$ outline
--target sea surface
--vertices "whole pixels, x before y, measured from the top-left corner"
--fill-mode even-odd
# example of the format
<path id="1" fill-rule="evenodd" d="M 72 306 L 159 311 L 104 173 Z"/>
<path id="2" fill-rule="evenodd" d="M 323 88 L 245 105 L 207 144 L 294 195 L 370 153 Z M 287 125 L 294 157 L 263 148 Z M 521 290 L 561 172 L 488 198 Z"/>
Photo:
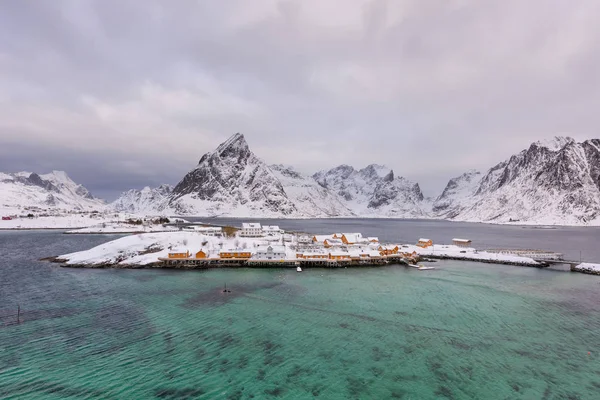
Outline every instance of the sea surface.
<path id="1" fill-rule="evenodd" d="M 115 235 L 64 235 L 55 231 L 0 232 L 0 398 L 9 399 L 395 399 L 599 399 L 600 386 L 600 277 L 545 269 L 450 261 L 434 263 L 436 271 L 421 271 L 399 266 L 339 269 L 306 269 L 302 274 L 288 269 L 218 269 L 199 271 L 87 269 L 69 269 L 37 260 L 41 257 L 84 249 L 114 239 Z M 21 307 L 20 324 L 15 313 Z M 224 284 L 232 292 L 223 294 Z M 484 240 L 471 233 L 470 239 Z"/>

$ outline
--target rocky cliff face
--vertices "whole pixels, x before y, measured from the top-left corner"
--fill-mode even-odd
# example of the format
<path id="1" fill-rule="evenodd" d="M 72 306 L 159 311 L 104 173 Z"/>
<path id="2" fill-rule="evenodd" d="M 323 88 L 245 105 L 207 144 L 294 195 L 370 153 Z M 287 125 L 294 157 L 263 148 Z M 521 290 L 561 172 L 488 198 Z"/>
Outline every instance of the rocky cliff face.
<path id="1" fill-rule="evenodd" d="M 137 214 L 151 214 L 160 213 L 164 211 L 167 205 L 171 193 L 173 189 L 172 185 L 164 184 L 155 188 L 145 187 L 142 190 L 132 189 L 122 193 L 120 197 L 109 205 L 110 208 L 119 212 L 125 212 Z"/>
<path id="2" fill-rule="evenodd" d="M 318 172 L 312 176 L 319 184 L 340 196 L 344 203 L 354 214 L 362 216 L 417 217 L 421 217 L 427 214 L 423 195 L 418 184 L 409 181 L 402 177 L 396 177 L 392 170 L 382 165 L 372 164 L 360 170 L 355 170 L 352 166 L 342 165 L 327 171 Z"/>
<path id="3" fill-rule="evenodd" d="M 436 201 L 433 209 L 439 216 L 459 220 L 501 222 L 516 221 L 546 224 L 585 224 L 600 219 L 600 140 L 594 139 L 579 143 L 570 138 L 558 137 L 551 141 L 534 143 L 528 148 L 493 167 L 478 180 L 476 174 L 466 174 L 450 181 L 444 192 Z"/>
<path id="4" fill-rule="evenodd" d="M 103 200 L 94 198 L 86 188 L 70 179 L 64 171 L 54 171 L 47 174 L 40 175 L 36 173 L 23 172 L 13 173 L 0 173 L 0 208 L 18 210 L 27 207 L 37 207 L 41 209 L 59 209 L 67 211 L 103 210 L 106 206 Z"/>
<path id="5" fill-rule="evenodd" d="M 181 214 L 209 215 L 270 216 L 292 216 L 298 213 L 294 203 L 288 198 L 281 183 L 267 165 L 250 151 L 243 135 L 236 134 L 220 145 L 214 152 L 207 153 L 203 156 L 196 167 L 191 171 L 176 185 L 171 194 L 168 205 L 174 211 Z"/>

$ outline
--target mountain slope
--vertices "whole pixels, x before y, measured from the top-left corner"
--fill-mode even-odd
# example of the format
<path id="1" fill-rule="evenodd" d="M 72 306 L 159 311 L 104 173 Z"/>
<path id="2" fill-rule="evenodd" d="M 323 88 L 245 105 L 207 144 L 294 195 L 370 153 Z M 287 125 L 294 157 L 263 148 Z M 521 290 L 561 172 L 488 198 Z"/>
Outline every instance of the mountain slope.
<path id="1" fill-rule="evenodd" d="M 41 209 L 49 209 L 69 211 L 80 211 L 103 210 L 106 206 L 104 201 L 93 197 L 86 188 L 70 179 L 64 171 L 54 171 L 47 174 L 40 175 L 36 173 L 23 172 L 13 173 L 0 173 L 0 206 L 5 212 L 17 212 L 28 207 L 37 207 Z"/>
<path id="2" fill-rule="evenodd" d="M 156 188 L 144 187 L 142 190 L 132 189 L 122 193 L 120 197 L 109 205 L 110 208 L 119 212 L 125 212 L 137 214 L 154 214 L 159 213 L 164 210 L 169 200 L 169 197 L 173 189 L 172 185 L 164 184 Z"/>
<path id="3" fill-rule="evenodd" d="M 250 150 L 243 135 L 237 133 L 222 144 L 213 152 L 208 153 L 203 156 L 196 167 L 191 171 L 176 185 L 171 194 L 168 204 L 169 208 L 179 214 L 203 215 L 256 216 L 293 216 L 298 214 L 295 205 L 287 196 L 281 183 L 265 163 L 257 157 Z"/>
<path id="4" fill-rule="evenodd" d="M 352 166 L 342 165 L 327 171 L 318 172 L 312 176 L 320 185 L 336 193 L 342 200 L 346 206 L 359 216 L 382 216 L 408 218 L 415 217 L 420 217 L 428 215 L 426 202 L 418 184 L 413 183 L 402 177 L 395 177 L 394 172 L 390 169 L 382 165 L 372 164 L 360 170 L 355 170 Z"/>
<path id="5" fill-rule="evenodd" d="M 444 192 L 436 201 L 433 209 L 441 217 L 470 221 L 507 222 L 516 220 L 529 223 L 576 225 L 600 222 L 600 139 L 594 139 L 579 143 L 570 138 L 558 137 L 553 140 L 533 143 L 530 147 L 491 168 L 487 173 L 477 180 L 475 174 L 470 180 L 463 176 L 450 181 Z"/>
<path id="6" fill-rule="evenodd" d="M 315 181 L 312 177 L 303 175 L 294 170 L 292 167 L 280 165 L 271 165 L 270 169 L 281 183 L 288 198 L 294 203 L 299 214 L 306 217 L 329 217 L 352 216 L 354 215 L 353 211 L 349 209 L 344 205 L 342 200 L 334 193 L 325 188 Z"/>

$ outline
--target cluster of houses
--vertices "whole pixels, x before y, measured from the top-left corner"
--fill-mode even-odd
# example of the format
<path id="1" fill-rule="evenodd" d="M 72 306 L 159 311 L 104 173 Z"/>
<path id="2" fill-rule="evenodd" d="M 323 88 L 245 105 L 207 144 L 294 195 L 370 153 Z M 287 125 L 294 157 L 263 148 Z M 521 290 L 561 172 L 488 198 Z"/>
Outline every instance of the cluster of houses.
<path id="1" fill-rule="evenodd" d="M 202 249 L 195 253 L 191 253 L 186 249 L 173 249 L 168 254 L 168 260 L 207 260 L 229 262 L 314 262 L 326 262 L 339 261 L 373 263 L 401 258 L 408 259 L 413 259 L 417 257 L 417 253 L 408 249 L 403 250 L 397 245 L 390 245 L 380 244 L 378 237 L 365 237 L 360 233 L 335 233 L 327 235 L 302 236 L 296 235 L 296 240 L 287 248 L 282 239 L 285 232 L 277 226 L 268 226 L 257 223 L 243 223 L 241 228 L 238 232 L 238 236 L 242 238 L 263 238 L 263 241 L 257 241 L 253 248 L 232 249 L 222 248 L 211 257 Z M 201 228 L 195 227 L 196 230 L 207 235 L 221 236 L 221 228 Z M 433 241 L 425 238 L 420 238 L 415 246 L 426 248 L 433 246 Z M 452 244 L 462 247 L 470 247 L 471 240 L 454 238 Z M 410 246 L 401 246 L 406 249 Z"/>

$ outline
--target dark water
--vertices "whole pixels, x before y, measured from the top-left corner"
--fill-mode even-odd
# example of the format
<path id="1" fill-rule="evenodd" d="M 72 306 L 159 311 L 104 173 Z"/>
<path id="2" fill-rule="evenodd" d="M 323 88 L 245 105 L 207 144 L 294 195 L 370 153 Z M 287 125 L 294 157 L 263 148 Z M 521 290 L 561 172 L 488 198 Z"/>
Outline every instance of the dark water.
<path id="1" fill-rule="evenodd" d="M 365 236 L 378 236 L 381 241 L 389 242 L 414 243 L 421 237 L 428 238 L 439 244 L 449 244 L 454 237 L 472 239 L 474 248 L 485 249 L 509 248 L 514 249 L 535 249 L 562 252 L 568 260 L 580 260 L 600 263 L 600 227 L 554 227 L 550 229 L 541 229 L 537 227 L 510 225 L 497 225 L 437 220 L 370 219 L 308 219 L 304 220 L 278 219 L 252 219 L 255 221 L 270 225 L 279 225 L 282 229 L 308 232 L 318 234 L 326 234 L 336 232 L 361 232 Z M 223 218 L 191 218 L 191 220 L 218 224 L 240 226 L 249 219 Z"/>
<path id="2" fill-rule="evenodd" d="M 107 236 L 69 236 L 54 232 L 0 232 L 0 398 L 31 399 L 253 399 L 273 398 L 376 399 L 597 399 L 600 392 L 600 277 L 540 269 L 472 263 L 439 262 L 435 271 L 418 271 L 397 266 L 332 270 L 310 269 L 298 274 L 292 270 L 264 269 L 230 269 L 202 271 L 64 269 L 52 264 L 36 261 L 39 257 L 83 249 L 115 237 Z M 22 305 L 21 323 L 16 325 L 16 304 Z M 229 295 L 221 292 L 224 282 L 232 291 Z"/>

